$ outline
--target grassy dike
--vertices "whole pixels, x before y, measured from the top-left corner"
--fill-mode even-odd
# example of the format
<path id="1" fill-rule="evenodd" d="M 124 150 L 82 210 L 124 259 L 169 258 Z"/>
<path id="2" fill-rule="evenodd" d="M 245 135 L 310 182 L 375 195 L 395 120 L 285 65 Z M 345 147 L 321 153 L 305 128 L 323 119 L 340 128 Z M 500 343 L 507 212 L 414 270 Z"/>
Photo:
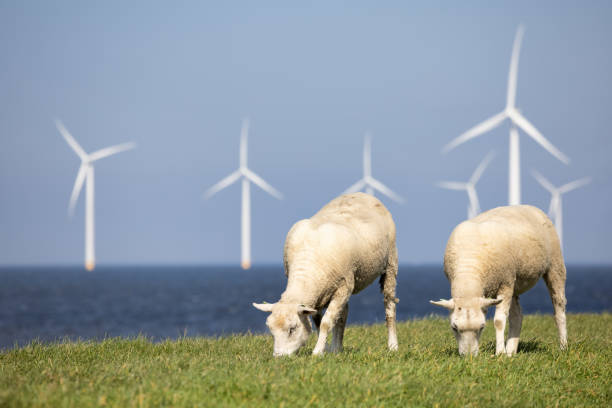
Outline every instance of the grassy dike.
<path id="1" fill-rule="evenodd" d="M 294 357 L 276 359 L 272 358 L 272 340 L 270 335 L 242 335 L 220 338 L 190 338 L 154 343 L 144 338 L 130 339 L 110 339 L 100 342 L 70 342 L 50 345 L 34 344 L 0 354 L 0 406 L 52 406 L 62 407 L 113 406 L 130 407 L 153 406 L 276 406 L 293 407 L 316 406 L 463 406 L 497 407 L 502 406 L 571 406 L 612 406 L 612 314 L 574 314 L 568 316 L 569 350 L 563 353 L 559 350 L 552 316 L 529 315 L 524 319 L 519 354 L 511 358 L 494 356 L 494 329 L 489 321 L 481 340 L 481 354 L 473 359 L 460 357 L 446 319 L 430 318 L 399 323 L 400 352 L 391 353 L 386 350 L 386 330 L 384 325 L 349 326 L 345 335 L 345 352 L 316 358 L 309 355 L 314 345 L 314 335 L 308 347 Z"/>

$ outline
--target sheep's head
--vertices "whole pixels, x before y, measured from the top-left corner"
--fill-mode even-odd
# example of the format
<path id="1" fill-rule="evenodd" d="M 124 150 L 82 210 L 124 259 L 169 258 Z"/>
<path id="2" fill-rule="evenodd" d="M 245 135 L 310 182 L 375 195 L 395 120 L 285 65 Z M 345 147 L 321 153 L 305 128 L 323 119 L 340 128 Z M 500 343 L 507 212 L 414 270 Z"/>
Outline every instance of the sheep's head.
<path id="1" fill-rule="evenodd" d="M 475 357 L 478 353 L 480 336 L 485 326 L 486 316 L 486 309 L 490 306 L 499 304 L 503 299 L 493 299 L 478 297 L 473 298 L 461 298 L 446 300 L 434 301 L 430 301 L 432 304 L 443 307 L 449 310 L 450 314 L 450 324 L 454 335 L 458 343 L 458 348 L 460 355 L 473 354 Z"/>
<path id="2" fill-rule="evenodd" d="M 303 305 L 282 303 L 271 304 L 267 303 L 259 304 L 253 303 L 254 307 L 265 312 L 271 312 L 266 321 L 267 325 L 274 338 L 274 348 L 273 355 L 276 357 L 286 355 L 291 355 L 298 351 L 307 341 L 312 330 L 308 316 L 317 312 L 315 309 L 307 307 Z"/>

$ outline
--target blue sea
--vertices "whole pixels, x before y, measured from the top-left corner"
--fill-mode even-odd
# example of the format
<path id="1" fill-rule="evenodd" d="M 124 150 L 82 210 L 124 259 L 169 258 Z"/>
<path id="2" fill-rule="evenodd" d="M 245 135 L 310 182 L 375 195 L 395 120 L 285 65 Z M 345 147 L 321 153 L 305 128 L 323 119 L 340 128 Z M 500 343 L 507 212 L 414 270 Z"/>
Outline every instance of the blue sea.
<path id="1" fill-rule="evenodd" d="M 235 333 L 264 332 L 266 314 L 253 308 L 251 302 L 275 302 L 285 288 L 286 280 L 281 265 L 275 266 L 256 266 L 246 272 L 237 267 L 219 266 L 186 266 L 99 267 L 93 272 L 86 272 L 80 267 L 0 267 L 0 349 L 6 349 L 38 339 L 45 342 L 66 339 L 101 339 L 107 337 L 132 337 L 141 334 L 156 340 L 185 336 L 221 336 Z M 440 266 L 403 265 L 399 269 L 397 295 L 399 299 L 397 313 L 399 321 L 435 314 L 447 315 L 445 311 L 430 304 L 429 299 L 449 298 L 449 285 Z M 568 299 L 567 310 L 571 312 L 612 312 L 612 266 L 569 265 L 566 293 Z M 385 321 L 382 296 L 376 283 L 350 299 L 349 324 L 375 323 Z M 541 280 L 534 288 L 520 298 L 524 313 L 552 313 L 552 306 L 545 284 Z"/>

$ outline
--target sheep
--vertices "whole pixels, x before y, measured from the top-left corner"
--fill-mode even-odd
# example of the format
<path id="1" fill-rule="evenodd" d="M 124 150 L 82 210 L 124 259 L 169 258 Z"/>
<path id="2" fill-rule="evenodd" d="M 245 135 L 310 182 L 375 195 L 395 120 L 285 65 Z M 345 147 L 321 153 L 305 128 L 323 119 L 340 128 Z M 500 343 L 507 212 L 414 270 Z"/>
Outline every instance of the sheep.
<path id="1" fill-rule="evenodd" d="M 312 217 L 296 222 L 287 234 L 284 249 L 284 270 L 288 279 L 286 289 L 277 303 L 252 304 L 255 308 L 270 313 L 266 322 L 274 338 L 274 356 L 292 355 L 306 343 L 312 330 L 308 316 L 312 317 L 319 333 L 312 355 L 320 355 L 325 353 L 328 334 L 332 331 L 332 345 L 327 351 L 342 352 L 344 331 L 348 313 L 348 301 L 350 296 L 359 292 L 379 277 L 381 290 L 383 294 L 388 334 L 388 348 L 396 351 L 398 347 L 395 318 L 396 304 L 399 300 L 395 296 L 398 267 L 395 224 L 390 213 L 379 200 L 368 194 L 356 193 L 339 196 L 327 204 Z"/>
<path id="2" fill-rule="evenodd" d="M 522 313 L 518 297 L 531 288 L 543 277 L 552 300 L 561 349 L 567 348 L 566 316 L 565 312 L 566 300 L 565 293 L 566 271 L 558 236 L 550 219 L 538 208 L 527 205 L 497 207 L 460 224 L 453 230 L 447 244 L 444 259 L 444 271 L 451 285 L 451 300 L 429 301 L 449 310 L 451 327 L 457 340 L 460 355 L 477 354 L 479 338 L 485 323 L 486 308 L 495 304 L 494 326 L 496 331 L 496 356 L 505 353 L 510 357 L 517 352 L 522 322 Z M 509 316 L 508 341 L 504 344 L 505 324 Z"/>

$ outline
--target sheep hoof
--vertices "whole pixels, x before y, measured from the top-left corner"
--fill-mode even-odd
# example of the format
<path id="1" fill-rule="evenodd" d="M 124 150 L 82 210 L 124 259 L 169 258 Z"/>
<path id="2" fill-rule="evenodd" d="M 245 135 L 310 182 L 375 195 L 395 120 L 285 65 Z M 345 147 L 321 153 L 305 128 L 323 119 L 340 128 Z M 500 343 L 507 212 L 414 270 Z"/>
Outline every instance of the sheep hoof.
<path id="1" fill-rule="evenodd" d="M 312 353 L 312 355 L 319 356 L 323 355 L 324 353 L 324 349 L 319 349 L 315 348 Z"/>

